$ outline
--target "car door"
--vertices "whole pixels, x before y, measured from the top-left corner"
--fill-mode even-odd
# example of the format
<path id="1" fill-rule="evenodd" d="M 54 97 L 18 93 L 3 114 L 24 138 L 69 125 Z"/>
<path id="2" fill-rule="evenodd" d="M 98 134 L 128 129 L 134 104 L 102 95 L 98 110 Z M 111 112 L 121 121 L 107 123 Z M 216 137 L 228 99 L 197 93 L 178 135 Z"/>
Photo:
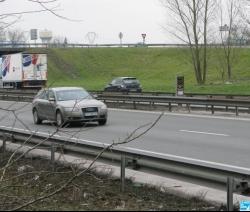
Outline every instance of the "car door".
<path id="1" fill-rule="evenodd" d="M 113 91 L 120 91 L 120 90 L 122 83 L 122 79 L 116 79 L 114 82 L 113 87 Z"/>
<path id="2" fill-rule="evenodd" d="M 48 102 L 48 91 L 46 90 L 44 90 L 41 94 L 36 101 L 36 107 L 39 117 L 41 117 L 43 119 L 47 119 L 46 105 Z"/>
<path id="3" fill-rule="evenodd" d="M 109 85 L 109 86 L 108 90 L 111 91 L 115 91 L 116 85 L 116 81 L 118 80 L 115 79 L 113 80 L 112 81 Z"/>
<path id="4" fill-rule="evenodd" d="M 56 104 L 55 94 L 54 94 L 53 90 L 49 90 L 48 93 L 47 97 L 48 96 L 46 103 L 45 101 L 44 104 L 45 102 L 44 107 L 45 112 L 46 110 L 47 119 L 50 120 L 55 120 Z"/>

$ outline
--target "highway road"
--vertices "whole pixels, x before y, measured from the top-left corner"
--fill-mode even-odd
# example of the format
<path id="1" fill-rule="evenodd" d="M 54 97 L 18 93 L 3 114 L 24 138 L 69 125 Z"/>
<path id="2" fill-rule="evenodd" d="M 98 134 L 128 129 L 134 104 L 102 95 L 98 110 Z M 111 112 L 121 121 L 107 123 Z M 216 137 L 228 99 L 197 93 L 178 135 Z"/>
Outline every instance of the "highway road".
<path id="1" fill-rule="evenodd" d="M 201 115 L 165 113 L 156 126 L 147 133 L 138 139 L 126 145 L 129 148 L 139 151 L 151 154 L 169 154 L 181 157 L 186 157 L 201 160 L 209 161 L 213 163 L 222 163 L 231 166 L 250 168 L 250 118 L 229 117 Z M 86 126 L 74 125 L 61 130 L 57 133 L 61 136 L 71 137 L 72 136 L 92 142 L 108 143 L 120 141 L 124 139 L 135 129 L 148 123 L 154 122 L 160 114 L 159 112 L 136 111 L 128 110 L 109 109 L 109 114 L 108 121 L 106 126 L 99 126 L 94 123 Z M 0 126 L 11 127 L 19 129 L 30 129 L 36 131 L 47 133 L 53 133 L 57 129 L 49 121 L 40 125 L 34 125 L 33 122 L 30 103 L 20 103 L 0 101 Z"/>

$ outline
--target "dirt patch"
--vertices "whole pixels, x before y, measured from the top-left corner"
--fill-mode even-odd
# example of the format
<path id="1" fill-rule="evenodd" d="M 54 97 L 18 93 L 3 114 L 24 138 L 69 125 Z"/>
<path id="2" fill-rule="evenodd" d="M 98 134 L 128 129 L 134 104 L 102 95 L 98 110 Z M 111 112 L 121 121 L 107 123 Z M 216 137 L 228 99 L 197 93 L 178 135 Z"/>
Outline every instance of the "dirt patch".
<path id="1" fill-rule="evenodd" d="M 120 180 L 111 178 L 110 176 L 101 176 L 89 172 L 73 180 L 71 184 L 55 195 L 20 209 L 25 210 L 44 210 L 48 211 L 57 210 L 55 211 L 76 210 L 119 210 L 146 211 L 153 210 L 172 211 L 183 210 L 188 211 L 193 210 L 212 211 L 225 209 L 222 207 L 217 207 L 204 201 L 200 197 L 194 198 L 187 198 L 185 199 L 169 194 L 154 187 L 135 183 L 129 180 L 126 181 L 126 191 L 122 193 L 120 190 Z M 48 195 L 55 191 L 67 182 L 77 171 L 77 167 L 65 167 L 58 164 L 53 172 L 49 160 L 23 158 L 7 169 L 3 179 L 0 183 L 0 210 L 11 210 L 17 208 L 21 205 L 40 197 Z M 0 177 L 3 176 L 3 168 L 9 158 L 9 154 L 4 157 L 0 154 L 1 159 L 0 166 Z"/>

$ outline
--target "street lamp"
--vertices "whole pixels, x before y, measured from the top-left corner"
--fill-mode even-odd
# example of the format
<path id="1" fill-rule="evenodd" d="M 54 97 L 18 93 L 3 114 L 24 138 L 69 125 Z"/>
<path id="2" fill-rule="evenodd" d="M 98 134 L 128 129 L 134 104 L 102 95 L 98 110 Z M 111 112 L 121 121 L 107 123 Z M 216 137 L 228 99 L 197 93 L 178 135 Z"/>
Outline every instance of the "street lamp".
<path id="1" fill-rule="evenodd" d="M 121 31 L 118 36 L 119 36 L 120 41 L 120 45 L 122 48 L 122 44 L 123 34 Z"/>

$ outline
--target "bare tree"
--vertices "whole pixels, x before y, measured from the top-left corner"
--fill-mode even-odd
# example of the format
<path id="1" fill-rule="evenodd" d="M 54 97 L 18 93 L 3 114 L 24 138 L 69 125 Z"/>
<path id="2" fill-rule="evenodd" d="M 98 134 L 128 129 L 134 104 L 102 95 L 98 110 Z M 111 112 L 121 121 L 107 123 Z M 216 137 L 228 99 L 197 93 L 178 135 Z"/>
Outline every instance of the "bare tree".
<path id="1" fill-rule="evenodd" d="M 48 12 L 60 18 L 69 20 L 71 20 L 67 18 L 60 15 L 56 13 L 56 8 L 58 8 L 58 5 L 53 5 L 60 0 L 23 0 L 23 2 L 31 2 L 39 6 L 38 10 L 3 13 L 0 14 L 0 34 L 7 34 L 9 40 L 13 45 L 19 42 L 25 41 L 25 35 L 23 31 L 19 30 L 8 30 L 10 26 L 16 23 L 20 20 L 21 16 L 25 14 L 32 13 Z M 1 106 L 0 109 L 1 111 L 5 111 L 5 114 L 0 118 L 1 120 L 8 119 L 12 119 L 13 123 L 13 129 L 17 123 L 21 124 L 24 129 L 30 131 L 30 137 L 20 146 L 25 146 L 36 133 L 32 132 L 29 128 L 19 116 L 20 114 L 20 110 L 25 107 L 16 108 L 12 109 L 12 106 L 16 105 L 16 102 L 12 102 L 14 103 L 6 108 Z M 10 179 L 6 179 L 6 171 L 10 169 L 17 162 L 25 155 L 31 151 L 29 150 L 18 156 L 18 149 L 13 153 L 5 160 L 0 161 L 1 166 L 0 167 L 0 189 L 1 191 L 6 188 L 5 182 Z M 22 207 L 19 201 L 16 205 L 15 201 L 23 200 L 21 196 L 16 198 L 14 200 L 0 192 L 1 199 L 4 198 L 10 198 L 10 202 L 11 202 L 17 206 Z M 43 143 L 52 136 L 62 130 L 60 127 L 56 127 L 54 133 L 46 139 L 38 144 L 34 145 L 31 149 L 36 149 Z M 3 205 L 10 209 L 9 205 L 10 204 L 4 201 Z M 6 2 L 9 0 L 0 0 L 0 4 Z M 11 187 L 16 186 L 11 184 L 6 187 Z M 21 175 L 16 175 L 17 178 L 21 177 Z M 53 195 L 51 193 L 48 197 Z M 28 203 L 29 206 L 32 203 Z M 36 202 L 40 199 L 39 199 L 34 202 Z"/>
<path id="2" fill-rule="evenodd" d="M 69 173 L 69 177 L 65 183 L 59 182 L 55 183 L 53 186 L 56 190 L 43 191 L 37 194 L 31 198 L 22 196 L 24 195 L 6 195 L 2 191 L 16 186 L 16 184 L 12 182 L 7 173 L 10 170 L 19 162 L 21 158 L 27 155 L 30 151 L 38 148 L 42 145 L 49 139 L 58 133 L 67 135 L 70 138 L 75 137 L 77 142 L 77 135 L 80 131 L 89 130 L 93 128 L 84 129 L 84 126 L 74 132 L 68 130 L 59 126 L 58 127 L 53 125 L 54 130 L 48 137 L 37 144 L 33 145 L 30 142 L 32 138 L 36 135 L 36 132 L 33 132 L 24 122 L 19 116 L 23 112 L 22 109 L 31 111 L 28 104 L 28 109 L 23 109 L 26 106 L 18 107 L 15 101 L 11 105 L 6 108 L 0 106 L 0 110 L 6 112 L 0 119 L 3 120 L 7 119 L 12 121 L 13 131 L 16 124 L 21 124 L 22 128 L 30 132 L 30 137 L 20 145 L 22 146 L 12 153 L 4 160 L 0 161 L 0 190 L 1 202 L 0 207 L 5 209 L 12 210 L 17 210 L 25 208 L 45 199 L 47 199 L 59 193 L 64 189 L 72 185 L 75 179 L 81 176 L 92 168 L 98 158 L 102 155 L 104 151 L 109 151 L 115 146 L 125 144 L 134 140 L 143 135 L 154 126 L 158 119 L 154 122 L 149 125 L 145 125 L 140 127 L 134 131 L 123 141 L 115 142 L 105 148 L 97 154 L 95 159 L 91 163 L 88 168 L 83 170 L 79 170 L 73 167 L 71 172 Z M 59 1 L 57 0 L 22 0 L 25 1 L 29 1 L 39 5 L 41 9 L 34 11 L 24 11 L 16 12 L 5 14 L 0 14 L 0 20 L 2 16 L 6 21 L 6 25 L 2 25 L 2 29 L 8 29 L 9 26 L 12 25 L 8 18 L 13 17 L 17 22 L 22 14 L 30 13 L 49 12 L 60 18 L 69 20 L 70 19 L 61 16 L 56 13 L 55 7 L 49 7 L 50 4 Z M 36 173 L 31 171 L 31 172 L 22 174 L 18 173 L 13 177 L 18 180 L 26 175 L 31 176 Z M 29 149 L 20 154 L 18 150 L 27 144 L 32 145 Z M 52 171 L 48 174 L 61 174 Z M 9 0 L 0 0 L 0 5 L 2 2 L 6 2 Z M 63 44 L 64 39 L 58 40 Z M 14 35 L 15 39 L 16 42 L 18 40 Z M 12 23 L 15 24 L 14 20 Z M 139 134 L 137 132 L 140 130 Z M 144 126 L 144 130 L 142 129 Z"/>
<path id="3" fill-rule="evenodd" d="M 82 20 L 74 20 L 67 17 L 63 16 L 58 13 L 58 9 L 60 8 L 60 3 L 59 5 L 60 0 L 21 0 L 24 2 L 22 3 L 29 2 L 30 2 L 38 6 L 38 9 L 34 10 L 15 11 L 11 12 L 4 13 L 0 13 L 0 31 L 2 31 L 13 25 L 19 21 L 23 15 L 28 14 L 45 12 L 53 14 L 56 17 L 70 21 L 75 21 L 73 22 L 80 21 Z M 0 0 L 0 4 L 3 3 L 8 3 L 9 0 Z"/>
<path id="4" fill-rule="evenodd" d="M 15 29 L 11 30 L 8 30 L 7 33 L 8 37 L 7 35 L 8 38 L 7 39 L 13 47 L 19 43 L 23 43 L 27 42 L 27 38 L 24 31 L 20 29 Z"/>
<path id="5" fill-rule="evenodd" d="M 6 31 L 2 30 L 0 30 L 0 43 L 2 43 L 6 42 L 7 38 L 6 33 Z"/>
<path id="6" fill-rule="evenodd" d="M 54 36 L 52 39 L 51 44 L 59 47 L 63 45 L 65 40 L 65 37 L 63 36 Z"/>
<path id="7" fill-rule="evenodd" d="M 216 4 L 216 0 L 160 0 L 166 8 L 170 14 L 174 22 L 171 23 L 171 29 L 170 33 L 171 33 L 181 41 L 187 44 L 189 48 L 191 54 L 191 58 L 194 69 L 196 80 L 198 84 L 203 84 L 206 82 L 207 68 L 207 54 L 209 25 L 211 20 L 213 17 L 213 12 Z"/>
<path id="8" fill-rule="evenodd" d="M 123 139 L 119 139 L 118 141 L 113 141 L 110 145 L 104 146 L 100 152 L 96 152 L 96 155 L 86 168 L 82 169 L 72 167 L 72 172 L 70 172 L 71 176 L 64 182 L 58 182 L 58 184 L 53 185 L 54 189 L 51 191 L 46 192 L 44 191 L 31 198 L 27 198 L 17 194 L 14 197 L 10 195 L 5 195 L 0 193 L 0 195 L 4 197 L 2 208 L 10 210 L 19 210 L 27 208 L 27 207 L 36 203 L 52 197 L 72 185 L 75 180 L 92 169 L 95 163 L 105 152 L 110 151 L 116 146 L 124 145 L 134 141 L 141 137 L 150 131 L 159 121 L 163 114 L 162 112 L 155 120 L 150 123 L 143 124 L 135 129 Z M 65 123 L 60 126 L 55 127 L 54 130 L 48 137 L 36 144 L 31 146 L 31 142 L 32 138 L 36 135 L 36 132 L 32 132 L 30 128 L 20 119 L 19 114 L 30 104 L 26 104 L 20 107 L 16 107 L 15 103 L 5 108 L 0 108 L 1 111 L 10 112 L 13 116 L 13 129 L 17 122 L 22 124 L 23 128 L 30 131 L 30 137 L 21 144 L 20 147 L 15 150 L 7 160 L 6 162 L 1 162 L 0 169 L 0 190 L 6 189 L 6 182 L 11 181 L 8 178 L 7 173 L 21 158 L 25 156 L 31 151 L 38 148 L 51 138 L 58 133 L 62 133 L 66 134 L 70 137 L 76 138 L 75 135 L 84 129 L 85 125 L 81 128 L 75 131 L 67 131 L 67 129 L 62 127 Z M 26 145 L 30 145 L 29 146 L 28 150 L 24 150 L 24 152 L 18 155 L 18 151 Z M 19 173 L 14 177 L 17 179 L 22 178 L 24 174 Z M 30 171 L 25 175 L 30 175 L 34 176 L 35 172 Z M 15 184 L 7 183 L 7 187 L 15 187 Z M 9 117 L 9 115 L 2 117 L 2 120 Z M 77 144 L 77 139 L 75 139 Z"/>
<path id="9" fill-rule="evenodd" d="M 232 65 L 236 56 L 236 50 L 237 52 L 236 46 L 240 47 L 243 43 L 246 32 L 246 26 L 242 20 L 242 11 L 241 2 L 237 0 L 228 0 L 228 1 L 221 3 L 220 4 L 220 34 L 221 42 L 223 49 L 225 65 L 226 65 L 227 75 L 228 80 L 231 80 L 232 76 L 232 69 L 233 69 Z"/>

